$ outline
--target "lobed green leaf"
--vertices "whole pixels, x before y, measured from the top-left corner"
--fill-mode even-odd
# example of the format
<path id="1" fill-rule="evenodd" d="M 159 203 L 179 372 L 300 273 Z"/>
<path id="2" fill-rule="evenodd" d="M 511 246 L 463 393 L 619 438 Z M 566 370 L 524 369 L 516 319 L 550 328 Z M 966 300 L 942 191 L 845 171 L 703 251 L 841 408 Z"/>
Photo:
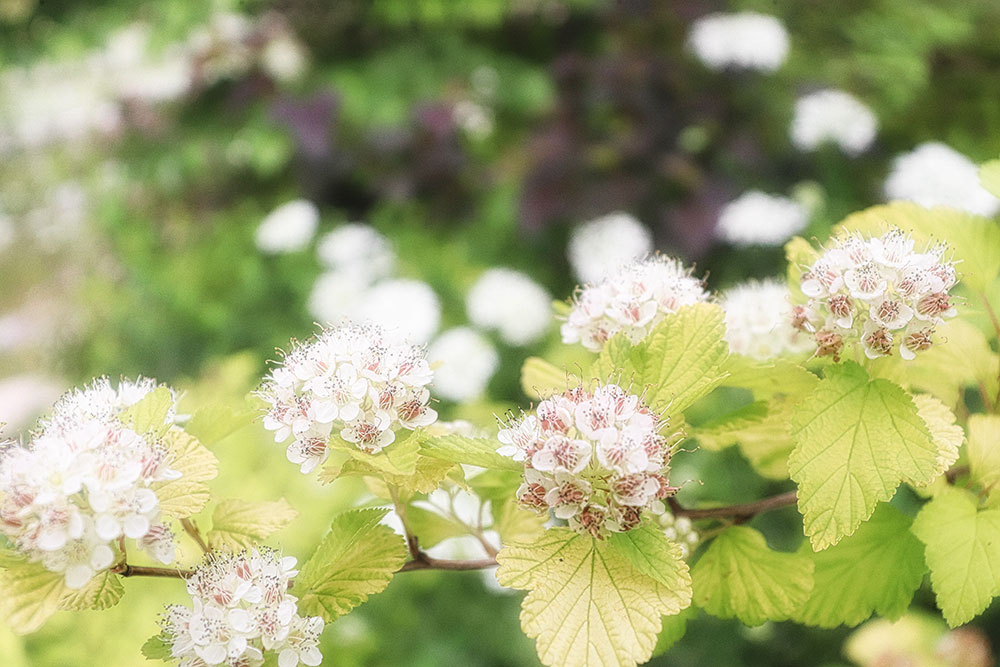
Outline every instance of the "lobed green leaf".
<path id="1" fill-rule="evenodd" d="M 226 499 L 218 504 L 212 514 L 212 528 L 207 534 L 208 545 L 213 549 L 228 549 L 232 551 L 253 547 L 290 523 L 298 516 L 298 512 L 283 498 L 276 501 L 253 502 L 236 499 Z"/>

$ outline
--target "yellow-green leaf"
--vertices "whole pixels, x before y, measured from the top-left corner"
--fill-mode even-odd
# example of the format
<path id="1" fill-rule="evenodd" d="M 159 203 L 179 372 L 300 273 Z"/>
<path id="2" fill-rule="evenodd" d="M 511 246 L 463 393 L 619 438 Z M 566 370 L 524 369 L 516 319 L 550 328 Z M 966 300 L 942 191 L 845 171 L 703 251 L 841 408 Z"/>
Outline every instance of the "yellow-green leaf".
<path id="1" fill-rule="evenodd" d="M 983 187 L 995 196 L 1000 197 L 1000 158 L 983 163 L 979 168 L 979 177 Z"/>
<path id="2" fill-rule="evenodd" d="M 937 466 L 938 474 L 943 473 L 958 460 L 960 448 L 965 436 L 962 428 L 955 423 L 955 414 L 936 397 L 926 394 L 922 394 L 912 397 L 919 416 L 924 422 L 937 448 L 938 456 Z"/>
<path id="3" fill-rule="evenodd" d="M 204 445 L 209 446 L 213 445 L 240 429 L 252 423 L 257 412 L 248 408 L 236 409 L 228 405 L 215 404 L 200 407 L 184 426 L 185 431 L 199 439 Z"/>
<path id="4" fill-rule="evenodd" d="M 426 456 L 455 463 L 461 463 L 493 469 L 517 471 L 523 470 L 523 465 L 516 462 L 508 457 L 500 455 L 496 451 L 501 445 L 497 440 L 489 438 L 472 438 L 456 435 L 448 435 L 423 440 L 421 444 L 421 453 Z"/>
<path id="5" fill-rule="evenodd" d="M 269 502 L 253 502 L 236 499 L 226 499 L 218 504 L 212 514 L 212 528 L 206 536 L 211 549 L 227 549 L 234 551 L 254 546 L 290 523 L 298 516 L 298 512 L 283 499 Z"/>
<path id="6" fill-rule="evenodd" d="M 124 411 L 121 415 L 122 422 L 128 425 L 137 432 L 141 433 L 152 432 L 162 435 L 170 428 L 168 417 L 170 411 L 174 406 L 174 398 L 170 390 L 165 386 L 159 386 L 147 394 L 139 401 Z"/>
<path id="7" fill-rule="evenodd" d="M 1000 484 L 1000 415 L 982 415 L 978 414 L 969 416 L 968 425 L 968 446 L 967 450 L 971 476 L 977 482 L 992 496 Z"/>
<path id="8" fill-rule="evenodd" d="M 558 367 L 538 357 L 530 357 L 525 360 L 521 370 L 521 387 L 525 394 L 535 400 L 542 400 L 554 394 L 579 385 L 581 381 L 581 377 Z"/>
<path id="9" fill-rule="evenodd" d="M 812 390 L 819 381 L 818 377 L 799 365 L 788 360 L 778 359 L 765 361 L 752 359 L 741 355 L 731 355 L 724 366 L 728 376 L 722 381 L 721 385 L 750 389 L 756 399 L 767 399 L 777 395 L 796 396 L 803 395 Z"/>
<path id="10" fill-rule="evenodd" d="M 548 517 L 521 507 L 515 497 L 511 497 L 502 502 L 494 500 L 494 523 L 493 528 L 500 536 L 501 542 L 505 544 L 527 542 L 536 538 L 543 530 Z"/>
<path id="11" fill-rule="evenodd" d="M 78 590 L 68 589 L 60 601 L 59 608 L 65 610 L 104 610 L 116 605 L 124 595 L 124 587 L 119 576 L 107 570 L 94 576 L 84 588 Z"/>
<path id="12" fill-rule="evenodd" d="M 169 466 L 181 473 L 181 477 L 174 480 L 153 483 L 151 487 L 156 493 L 160 501 L 160 510 L 164 517 L 170 519 L 186 518 L 202 510 L 210 498 L 210 492 L 205 482 L 216 477 L 218 462 L 216 457 L 195 438 L 181 429 L 170 429 L 164 438 L 169 452 Z"/>
<path id="13" fill-rule="evenodd" d="M 694 567 L 692 573 L 695 603 L 709 613 L 720 618 L 737 618 L 745 624 L 755 626 L 770 620 L 777 621 L 789 619 L 806 603 L 813 586 L 813 562 L 804 554 L 779 552 L 769 549 L 763 536 L 757 530 L 744 526 L 732 526 L 716 537 Z"/>
<path id="14" fill-rule="evenodd" d="M 68 591 L 63 574 L 50 572 L 39 563 L 23 563 L 0 570 L 0 611 L 7 625 L 17 634 L 26 634 L 38 630 L 52 614 L 59 610 L 61 601 Z"/>
<path id="15" fill-rule="evenodd" d="M 397 439 L 377 453 L 364 452 L 352 443 L 342 442 L 337 439 L 333 443 L 341 450 L 347 453 L 356 460 L 380 472 L 392 475 L 410 475 L 414 473 L 420 452 L 420 444 L 421 436 L 414 432 L 407 434 L 397 434 Z"/>

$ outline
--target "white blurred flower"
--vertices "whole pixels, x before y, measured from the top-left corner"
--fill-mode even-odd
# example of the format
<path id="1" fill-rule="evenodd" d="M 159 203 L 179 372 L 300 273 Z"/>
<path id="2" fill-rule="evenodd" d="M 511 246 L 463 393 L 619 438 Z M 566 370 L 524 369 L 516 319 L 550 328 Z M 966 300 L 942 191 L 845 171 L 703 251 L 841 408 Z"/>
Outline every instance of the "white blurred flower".
<path id="1" fill-rule="evenodd" d="M 319 223 L 320 215 L 316 206 L 307 200 L 299 199 L 282 204 L 267 215 L 257 228 L 255 238 L 256 245 L 261 252 L 268 254 L 275 254 L 299 251 L 305 248 L 313 238 Z"/>
<path id="2" fill-rule="evenodd" d="M 827 142 L 833 142 L 847 155 L 857 155 L 868 149 L 874 140 L 878 129 L 878 121 L 874 113 L 869 107 L 853 96 L 841 90 L 825 89 L 801 97 L 796 103 L 790 133 L 792 141 L 797 148 L 804 151 L 813 150 Z"/>
<path id="3" fill-rule="evenodd" d="M 462 100 L 455 104 L 453 111 L 453 118 L 455 122 L 462 130 L 475 139 L 483 139 L 489 136 L 494 131 L 494 115 L 491 109 L 475 102 L 468 100 Z"/>
<path id="4" fill-rule="evenodd" d="M 530 344 L 542 337 L 550 325 L 551 317 L 551 297 L 547 291 L 525 274 L 507 268 L 494 268 L 486 271 L 471 288 L 466 297 L 466 309 L 470 321 L 477 326 L 489 330 L 496 330 L 503 341 L 509 345 L 522 346 Z"/>
<path id="5" fill-rule="evenodd" d="M 811 336 L 792 328 L 792 308 L 790 291 L 785 284 L 772 279 L 762 281 L 750 281 L 726 290 L 721 296 L 720 302 L 725 312 L 726 326 L 726 338 L 732 352 L 760 359 L 771 359 L 787 355 L 807 353 L 814 348 Z"/>
<path id="6" fill-rule="evenodd" d="M 808 212 L 802 205 L 792 199 L 751 190 L 726 205 L 721 212 L 716 229 L 717 235 L 723 240 L 736 246 L 765 245 L 780 245 L 806 227 L 808 220 Z"/>
<path id="7" fill-rule="evenodd" d="M 348 223 L 329 232 L 320 238 L 317 245 L 317 254 L 322 264 L 331 270 L 356 277 L 367 285 L 388 276 L 394 271 L 396 256 L 391 244 L 386 237 L 369 225 L 361 223 Z"/>
<path id="8" fill-rule="evenodd" d="M 441 305 L 438 297 L 431 286 L 421 281 L 406 279 L 394 279 L 379 282 L 366 293 L 357 310 L 357 319 L 371 321 L 387 329 L 390 336 L 399 335 L 415 343 L 425 344 L 439 328 L 441 313 Z"/>
<path id="9" fill-rule="evenodd" d="M 365 297 L 368 283 L 355 275 L 338 271 L 328 271 L 321 274 L 314 283 L 308 299 L 307 308 L 312 317 L 322 324 L 326 324 L 336 322 L 343 318 L 356 318 L 362 301 Z"/>
<path id="10" fill-rule="evenodd" d="M 653 238 L 649 230 L 640 222 L 628 213 L 615 212 L 582 224 L 573 230 L 567 249 L 569 261 L 578 279 L 584 283 L 597 282 L 613 271 L 624 265 L 643 258 L 653 250 Z"/>
<path id="11" fill-rule="evenodd" d="M 499 356 L 493 345 L 484 337 L 469 327 L 457 327 L 443 332 L 429 347 L 427 353 L 428 361 L 436 367 L 432 386 L 437 397 L 458 402 L 476 398 L 482 394 L 490 380 L 499 367 Z"/>
<path id="12" fill-rule="evenodd" d="M 708 296 L 699 280 L 692 277 L 690 271 L 677 260 L 662 256 L 655 256 L 644 261 L 625 266 L 598 283 L 585 286 L 574 296 L 571 310 L 561 328 L 563 343 L 580 343 L 589 350 L 600 351 L 608 340 L 619 331 L 624 331 L 632 343 L 638 343 L 666 316 L 682 307 L 707 300 Z"/>
<path id="13" fill-rule="evenodd" d="M 279 81 L 291 81 L 300 77 L 306 69 L 307 61 L 304 49 L 300 43 L 290 35 L 283 32 L 268 41 L 261 54 L 261 62 L 264 69 L 270 76 Z"/>
<path id="14" fill-rule="evenodd" d="M 910 200 L 924 207 L 947 206 L 974 214 L 992 217 L 1000 210 L 1000 200 L 982 187 L 979 179 L 977 166 L 965 156 L 942 143 L 930 142 L 919 145 L 913 151 L 896 156 L 884 187 L 886 198 L 890 200 Z"/>
<path id="15" fill-rule="evenodd" d="M 689 36 L 689 45 L 702 63 L 715 70 L 730 68 L 756 70 L 770 72 L 777 70 L 785 61 L 789 48 L 788 34 L 782 22 L 775 17 L 753 12 L 715 13 L 701 17 L 693 23 Z"/>

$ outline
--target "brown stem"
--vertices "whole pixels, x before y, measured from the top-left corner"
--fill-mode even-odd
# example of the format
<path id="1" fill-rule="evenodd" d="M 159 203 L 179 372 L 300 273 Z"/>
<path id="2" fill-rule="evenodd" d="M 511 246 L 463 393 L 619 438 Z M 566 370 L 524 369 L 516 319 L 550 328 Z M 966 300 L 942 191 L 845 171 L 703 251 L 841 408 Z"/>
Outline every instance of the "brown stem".
<path id="1" fill-rule="evenodd" d="M 759 514 L 771 511 L 795 504 L 797 499 L 795 490 L 750 503 L 711 508 L 699 509 L 684 508 L 673 498 L 667 499 L 675 516 L 683 516 L 693 519 L 728 518 L 747 520 Z"/>
<path id="2" fill-rule="evenodd" d="M 120 563 L 111 569 L 112 572 L 123 577 L 145 576 L 149 577 L 176 578 L 186 579 L 195 574 L 193 570 L 184 569 L 130 565 L 127 563 Z"/>
<path id="3" fill-rule="evenodd" d="M 945 475 L 946 481 L 950 484 L 954 484 L 958 477 L 968 474 L 970 470 L 969 465 L 958 465 L 960 466 L 955 466 L 946 471 Z"/>
<path id="4" fill-rule="evenodd" d="M 181 524 L 186 533 L 197 543 L 204 553 L 208 554 L 211 550 L 206 543 L 203 538 L 200 531 L 190 518 L 181 519 Z"/>
<path id="5" fill-rule="evenodd" d="M 433 558 L 421 552 L 418 558 L 409 561 L 402 566 L 397 572 L 399 573 L 418 570 L 428 570 L 428 569 L 457 571 L 486 569 L 497 565 L 496 558 L 490 558 L 474 560 L 449 560 Z"/>

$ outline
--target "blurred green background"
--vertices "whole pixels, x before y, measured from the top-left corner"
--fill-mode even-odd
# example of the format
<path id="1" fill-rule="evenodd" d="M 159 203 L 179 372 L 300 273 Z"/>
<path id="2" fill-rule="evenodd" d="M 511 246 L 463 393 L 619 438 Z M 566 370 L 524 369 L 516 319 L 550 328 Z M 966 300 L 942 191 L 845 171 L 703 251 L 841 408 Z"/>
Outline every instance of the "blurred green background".
<path id="1" fill-rule="evenodd" d="M 393 276 L 426 281 L 441 302 L 440 330 L 467 324 L 466 295 L 484 269 L 500 266 L 523 271 L 558 300 L 569 297 L 578 281 L 566 256 L 567 241 L 578 224 L 620 209 L 646 224 L 658 250 L 691 261 L 712 290 L 785 271 L 781 246 L 736 247 L 716 240 L 720 208 L 748 188 L 790 195 L 810 210 L 806 236 L 822 239 L 844 214 L 883 201 L 882 186 L 895 156 L 927 141 L 942 141 L 977 163 L 1000 155 L 1000 7 L 996 0 L 846 0 L 842 2 L 663 0 L 404 0 L 138 1 L 0 0 L 0 419 L 14 438 L 64 389 L 99 375 L 149 375 L 183 389 L 186 410 L 206 401 L 241 405 L 279 348 L 316 330 L 309 297 L 324 268 L 313 240 L 297 251 L 268 254 L 254 244 L 258 226 L 268 213 L 289 200 L 307 199 L 319 209 L 319 236 L 349 221 L 367 222 L 388 239 L 397 255 Z M 387 591 L 326 629 L 322 652 L 331 665 L 533 665 L 538 659 L 518 627 L 519 594 L 498 590 L 478 573 L 417 572 L 398 577 Z M 108 612 L 60 613 L 39 633 L 21 640 L 0 627 L 2 667 L 29 665 L 137 665 L 162 603 L 183 601 L 183 588 L 174 581 L 129 580 L 124 602 Z M 300 475 L 257 423 L 219 444 L 218 497 L 287 498 L 302 516 L 274 541 L 304 561 L 334 514 L 358 501 L 365 489 L 348 479 L 326 487 Z M 651 665 L 846 665 L 848 629 L 824 631 L 771 623 L 752 629 L 701 615 L 675 647 Z M 792 44 L 785 64 L 775 73 L 715 71 L 700 63 L 686 43 L 693 19 L 718 10 L 757 10 L 782 19 Z M 828 145 L 803 154 L 787 138 L 796 97 L 821 87 L 839 87 L 863 99 L 879 119 L 878 137 L 868 152 L 853 158 Z M 588 357 L 560 344 L 554 320 L 532 346 L 513 345 L 495 332 L 484 333 L 501 360 L 485 391 L 469 400 L 440 404 L 443 419 L 465 418 L 491 428 L 494 415 L 528 402 L 519 385 L 520 363 L 532 354 L 569 366 Z M 786 488 L 762 478 L 733 450 L 687 454 L 679 472 L 705 483 L 685 488 L 688 497 L 737 502 Z M 800 528 L 791 509 L 756 519 L 781 548 L 794 549 Z M 975 623 L 1000 646 L 996 608 Z M 924 589 L 914 606 L 933 611 L 932 596 Z M 944 633 L 932 619 L 921 633 Z"/>

